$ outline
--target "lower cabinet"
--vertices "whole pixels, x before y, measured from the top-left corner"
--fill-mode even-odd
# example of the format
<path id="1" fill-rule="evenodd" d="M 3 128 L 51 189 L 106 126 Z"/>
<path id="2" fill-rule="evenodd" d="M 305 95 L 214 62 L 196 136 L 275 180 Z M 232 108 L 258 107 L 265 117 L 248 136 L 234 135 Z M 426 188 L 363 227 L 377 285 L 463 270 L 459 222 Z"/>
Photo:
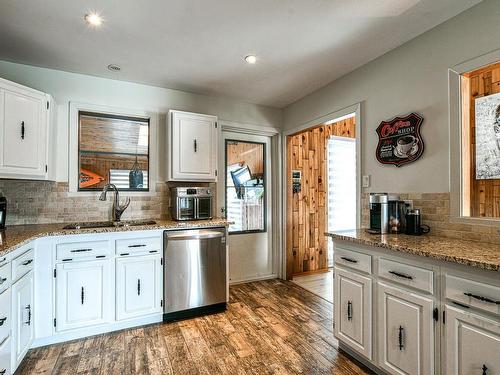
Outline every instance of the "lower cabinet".
<path id="1" fill-rule="evenodd" d="M 158 254 L 154 256 L 138 256 L 119 258 L 116 261 L 116 320 L 122 320 L 155 313 L 160 313 L 162 310 L 162 271 L 161 258 Z"/>
<path id="2" fill-rule="evenodd" d="M 0 375 L 9 375 L 12 373 L 11 362 L 11 337 L 7 337 L 0 341 Z"/>
<path id="3" fill-rule="evenodd" d="M 56 265 L 56 331 L 62 331 L 104 324 L 110 322 L 112 318 L 113 294 L 111 291 L 113 287 L 113 273 L 112 262 L 108 260 L 93 260 L 91 261 L 86 261 L 66 263 Z"/>
<path id="4" fill-rule="evenodd" d="M 446 374 L 453 375 L 483 374 L 488 375 L 500 374 L 500 322 L 489 319 L 476 314 L 447 305 L 446 310 Z"/>
<path id="5" fill-rule="evenodd" d="M 335 336 L 368 359 L 372 359 L 372 286 L 372 282 L 370 278 L 336 267 L 335 270 L 335 296 L 337 308 L 335 310 Z"/>
<path id="6" fill-rule="evenodd" d="M 34 336 L 33 316 L 34 288 L 34 280 L 33 271 L 31 271 L 12 285 L 12 318 L 13 320 L 12 335 L 14 345 L 13 348 L 12 366 L 16 368 L 22 360 L 30 347 Z"/>
<path id="7" fill-rule="evenodd" d="M 378 329 L 379 365 L 387 372 L 393 374 L 434 374 L 434 367 L 435 337 L 433 316 L 434 300 L 424 296 L 379 282 L 378 287 Z"/>

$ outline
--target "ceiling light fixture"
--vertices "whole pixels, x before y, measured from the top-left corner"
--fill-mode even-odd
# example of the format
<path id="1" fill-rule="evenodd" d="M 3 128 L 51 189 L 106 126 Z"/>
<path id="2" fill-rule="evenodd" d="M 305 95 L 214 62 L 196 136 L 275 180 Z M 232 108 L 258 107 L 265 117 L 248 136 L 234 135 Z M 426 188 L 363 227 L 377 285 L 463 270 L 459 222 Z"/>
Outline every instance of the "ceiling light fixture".
<path id="1" fill-rule="evenodd" d="M 254 55 L 248 55 L 244 58 L 245 60 L 248 64 L 255 64 L 257 61 L 257 57 Z"/>
<path id="2" fill-rule="evenodd" d="M 90 26 L 97 27 L 101 26 L 102 22 L 103 21 L 101 16 L 96 12 L 90 12 L 84 16 L 84 19 Z"/>
<path id="3" fill-rule="evenodd" d="M 108 70 L 115 72 L 117 72 L 121 70 L 121 67 L 117 65 L 113 64 L 111 64 L 107 66 Z"/>

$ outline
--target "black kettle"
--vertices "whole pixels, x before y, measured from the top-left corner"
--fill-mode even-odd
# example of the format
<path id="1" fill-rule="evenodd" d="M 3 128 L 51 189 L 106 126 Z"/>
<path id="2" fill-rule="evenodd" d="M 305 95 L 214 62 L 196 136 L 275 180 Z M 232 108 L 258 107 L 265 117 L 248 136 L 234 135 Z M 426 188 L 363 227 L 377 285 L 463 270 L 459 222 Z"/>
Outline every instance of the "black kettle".
<path id="1" fill-rule="evenodd" d="M 430 232 L 430 227 L 426 225 L 421 225 L 421 216 L 420 209 L 408 209 L 405 215 L 406 223 L 405 230 L 405 234 L 410 235 L 421 235 Z"/>

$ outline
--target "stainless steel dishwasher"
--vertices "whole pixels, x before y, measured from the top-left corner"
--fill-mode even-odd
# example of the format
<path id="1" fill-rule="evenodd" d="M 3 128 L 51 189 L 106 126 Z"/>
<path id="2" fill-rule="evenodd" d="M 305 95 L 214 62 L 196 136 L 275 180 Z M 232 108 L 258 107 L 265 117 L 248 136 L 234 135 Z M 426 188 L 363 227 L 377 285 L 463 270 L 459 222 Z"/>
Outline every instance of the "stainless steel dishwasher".
<path id="1" fill-rule="evenodd" d="M 169 230 L 164 232 L 164 321 L 171 321 L 225 310 L 228 295 L 226 236 L 226 227 L 216 227 L 215 228 L 197 229 Z"/>

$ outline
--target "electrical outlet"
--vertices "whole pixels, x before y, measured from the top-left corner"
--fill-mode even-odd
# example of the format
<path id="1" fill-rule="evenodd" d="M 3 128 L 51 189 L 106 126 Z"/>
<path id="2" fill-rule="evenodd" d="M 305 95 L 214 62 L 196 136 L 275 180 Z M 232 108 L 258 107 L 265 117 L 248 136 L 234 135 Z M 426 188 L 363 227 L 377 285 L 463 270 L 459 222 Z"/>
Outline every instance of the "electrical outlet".
<path id="1" fill-rule="evenodd" d="M 367 188 L 370 187 L 370 175 L 363 175 L 362 178 L 362 186 L 363 188 Z"/>

